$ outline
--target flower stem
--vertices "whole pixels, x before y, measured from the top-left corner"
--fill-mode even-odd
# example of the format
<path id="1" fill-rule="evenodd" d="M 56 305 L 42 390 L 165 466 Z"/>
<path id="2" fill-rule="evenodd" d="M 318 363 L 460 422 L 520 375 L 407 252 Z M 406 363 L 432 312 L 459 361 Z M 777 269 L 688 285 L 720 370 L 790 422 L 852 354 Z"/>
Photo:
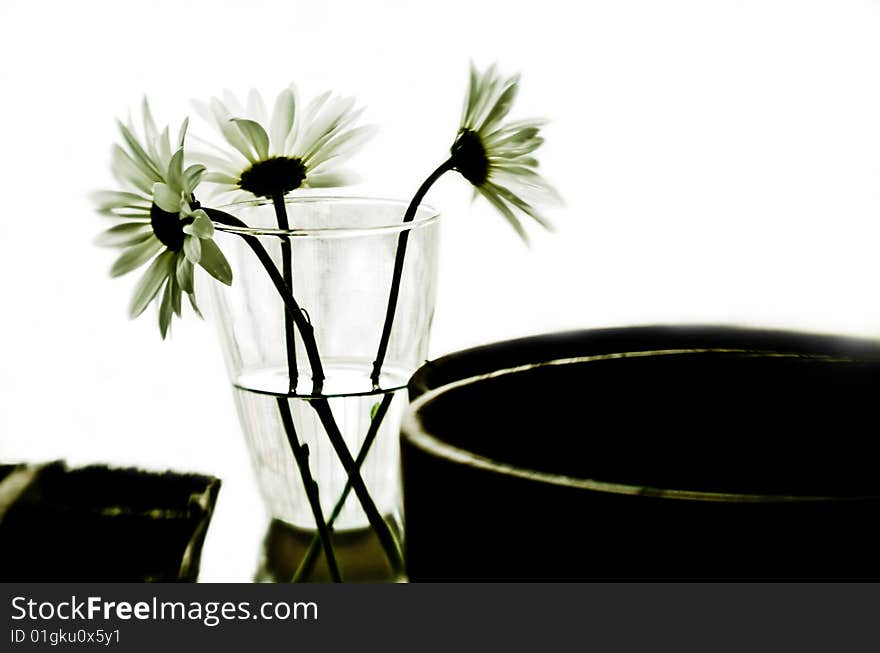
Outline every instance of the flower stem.
<path id="1" fill-rule="evenodd" d="M 386 356 L 398 300 L 405 256 L 410 233 L 410 229 L 405 229 L 399 234 L 391 284 L 384 323 L 376 358 L 373 364 L 371 379 L 375 388 L 379 388 L 379 380 L 383 363 Z M 450 158 L 439 166 L 420 186 L 410 202 L 403 219 L 404 224 L 412 221 L 421 202 L 430 187 L 444 174 L 454 168 L 454 160 Z"/>
<path id="2" fill-rule="evenodd" d="M 319 540 L 322 544 L 331 578 L 335 582 L 340 582 L 341 579 L 332 543 L 330 537 L 330 527 L 326 524 L 321 510 L 318 485 L 312 477 L 309 466 L 309 455 L 307 446 L 301 443 L 296 432 L 286 397 L 277 397 L 276 399 L 284 428 L 293 454 L 303 482 L 304 489 L 314 517 Z"/>
<path id="3" fill-rule="evenodd" d="M 346 472 L 353 489 L 376 535 L 388 558 L 394 572 L 403 571 L 403 557 L 398 543 L 390 528 L 377 508 L 347 447 L 343 437 L 337 426 L 327 398 L 314 398 L 309 400 L 311 406 L 319 416 L 335 451 Z"/>
<path id="4" fill-rule="evenodd" d="M 265 248 L 257 237 L 246 233 L 237 233 L 245 241 L 260 261 L 282 299 L 303 339 L 312 373 L 313 387 L 313 394 L 321 394 L 325 377 L 312 325 L 307 319 Z M 249 229 L 248 225 L 234 216 L 215 209 L 202 207 L 213 221 L 217 223 L 244 229 Z"/>
<path id="5" fill-rule="evenodd" d="M 385 416 L 394 398 L 393 392 L 384 396 L 371 422 L 367 433 L 355 460 L 355 467 L 359 470 L 362 466 L 380 429 Z M 293 577 L 292 582 L 300 582 L 305 580 L 310 576 L 322 542 L 320 536 L 314 536 L 306 553 L 299 565 Z M 352 489 L 352 482 L 349 478 L 327 521 L 328 528 L 332 528 L 342 509 Z"/>
<path id="6" fill-rule="evenodd" d="M 284 322 L 289 383 L 290 392 L 294 393 L 297 387 L 298 373 L 296 358 L 296 349 L 295 330 L 292 316 L 286 303 L 284 309 Z M 282 274 L 285 283 L 293 295 L 292 248 L 289 236 L 281 236 Z M 283 193 L 277 193 L 272 197 L 279 229 L 286 231 L 290 229 Z"/>

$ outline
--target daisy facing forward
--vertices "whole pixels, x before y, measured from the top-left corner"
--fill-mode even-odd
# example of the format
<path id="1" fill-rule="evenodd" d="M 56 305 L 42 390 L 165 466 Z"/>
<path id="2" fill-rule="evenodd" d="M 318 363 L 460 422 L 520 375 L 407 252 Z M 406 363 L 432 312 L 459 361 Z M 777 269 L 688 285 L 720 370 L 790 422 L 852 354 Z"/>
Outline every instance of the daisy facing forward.
<path id="1" fill-rule="evenodd" d="M 261 94 L 254 90 L 250 92 L 245 109 L 231 93 L 225 93 L 223 101 L 215 97 L 207 104 L 196 102 L 195 106 L 205 119 L 214 124 L 230 147 L 228 151 L 214 147 L 215 154 L 205 153 L 199 157 L 212 168 L 204 180 L 217 184 L 218 200 L 232 201 L 242 198 L 267 198 L 273 201 L 278 228 L 285 230 L 290 229 L 284 197 L 296 189 L 341 186 L 352 181 L 353 175 L 339 167 L 375 130 L 370 126 L 353 126 L 364 109 L 355 109 L 355 99 L 331 96 L 329 91 L 314 99 L 304 108 L 300 106 L 293 85 L 280 91 L 269 118 Z M 300 317 L 285 305 L 284 319 L 287 362 L 291 391 L 295 391 L 298 377 L 295 322 Z M 289 237 L 280 240 L 283 282 L 294 293 L 292 247 Z"/>
<path id="2" fill-rule="evenodd" d="M 355 109 L 354 98 L 333 97 L 327 91 L 304 107 L 300 106 L 295 89 L 292 85 L 280 92 L 269 117 L 259 92 L 251 90 L 245 110 L 232 94 L 224 94 L 224 101 L 213 97 L 208 104 L 196 103 L 198 111 L 220 131 L 230 150 L 214 149 L 220 156 L 208 154 L 201 158 L 211 167 L 204 180 L 218 184 L 218 190 L 232 199 L 244 192 L 250 196 L 276 199 L 302 187 L 319 188 L 345 185 L 355 179 L 352 174 L 338 166 L 375 132 L 372 126 L 353 126 L 364 109 Z"/>
<path id="3" fill-rule="evenodd" d="M 139 316 L 160 293 L 159 324 L 161 335 L 165 339 L 174 313 L 180 317 L 182 293 L 186 293 L 194 310 L 198 313 L 194 292 L 194 265 L 198 264 L 224 284 L 231 284 L 232 274 L 227 261 L 212 239 L 214 231 L 212 222 L 196 202 L 193 194 L 205 171 L 202 165 L 183 166 L 183 147 L 187 126 L 184 120 L 173 151 L 168 128 L 158 133 L 145 98 L 143 105 L 143 140 L 139 139 L 131 122 L 127 125 L 118 124 L 126 147 L 114 144 L 112 156 L 112 171 L 123 190 L 99 191 L 93 195 L 98 212 L 120 222 L 98 236 L 96 244 L 124 250 L 110 269 L 112 278 L 123 275 L 152 261 L 136 286 L 129 308 L 131 318 Z"/>

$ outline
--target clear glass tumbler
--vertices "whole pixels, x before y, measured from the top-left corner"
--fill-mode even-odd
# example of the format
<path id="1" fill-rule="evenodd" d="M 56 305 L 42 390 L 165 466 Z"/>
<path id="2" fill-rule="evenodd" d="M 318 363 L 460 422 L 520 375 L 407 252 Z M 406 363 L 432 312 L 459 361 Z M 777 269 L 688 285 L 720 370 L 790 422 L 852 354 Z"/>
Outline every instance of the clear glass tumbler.
<path id="1" fill-rule="evenodd" d="M 279 578 L 296 569 L 305 546 L 315 546 L 316 520 L 282 415 L 287 412 L 298 440 L 306 447 L 309 470 L 317 485 L 322 514 L 332 528 L 340 569 L 346 577 L 383 578 L 389 570 L 381 548 L 369 537 L 371 527 L 360 496 L 346 488 L 348 475 L 328 434 L 326 406 L 353 460 L 362 459 L 359 472 L 377 510 L 399 540 L 402 536 L 398 433 L 407 402 L 405 388 L 410 375 L 425 361 L 435 301 L 439 224 L 438 213 L 422 205 L 411 222 L 402 223 L 407 203 L 392 200 L 310 196 L 286 199 L 285 206 L 289 229 L 279 230 L 277 209 L 270 200 L 231 205 L 223 209 L 246 223 L 249 228 L 217 227 L 216 241 L 229 260 L 235 279 L 230 287 L 212 283 L 212 304 L 240 419 L 263 499 L 272 518 L 283 524 L 291 541 L 282 547 L 290 553 Z M 407 241 L 397 304 L 380 376 L 372 374 L 383 332 L 399 241 Z M 311 348 L 279 291 L 278 281 L 282 276 L 300 310 L 299 323 L 311 327 L 314 338 Z M 316 356 L 326 377 L 317 385 L 313 373 Z M 266 267 L 269 263 L 275 267 L 275 281 Z M 255 249 L 265 251 L 262 261 Z"/>

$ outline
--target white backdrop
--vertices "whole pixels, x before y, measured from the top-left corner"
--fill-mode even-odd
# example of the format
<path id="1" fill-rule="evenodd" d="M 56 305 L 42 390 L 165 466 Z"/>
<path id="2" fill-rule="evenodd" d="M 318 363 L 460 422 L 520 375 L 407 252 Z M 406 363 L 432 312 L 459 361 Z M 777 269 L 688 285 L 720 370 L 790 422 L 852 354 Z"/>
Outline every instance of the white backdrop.
<path id="1" fill-rule="evenodd" d="M 481 200 L 470 205 L 470 189 L 458 175 L 447 175 L 427 197 L 445 216 L 440 285 L 432 350 L 435 355 L 486 341 L 563 328 L 662 322 L 724 322 L 880 335 L 878 247 L 880 230 L 880 3 L 867 1 L 467 2 L 338 2 L 153 0 L 149 2 L 3 0 L 0 4 L 0 174 L 6 195 L 0 211 L 0 459 L 66 458 L 77 464 L 98 461 L 210 472 L 227 483 L 203 565 L 206 579 L 246 579 L 252 571 L 262 520 L 212 325 L 190 319 L 176 325 L 171 341 L 161 343 L 152 312 L 131 323 L 125 313 L 135 276 L 113 281 L 105 275 L 114 255 L 90 244 L 103 223 L 91 210 L 85 195 L 112 182 L 107 169 L 115 116 L 124 116 L 147 93 L 159 121 L 177 123 L 190 108 L 188 99 L 254 86 L 271 96 L 292 80 L 309 96 L 329 88 L 359 97 L 382 132 L 353 165 L 364 175 L 361 194 L 408 197 L 447 152 L 457 126 L 470 58 L 482 66 L 497 60 L 505 72 L 523 71 L 522 93 L 513 113 L 551 117 L 541 163 L 568 203 L 555 214 L 557 234 L 536 234 L 529 250 Z"/>

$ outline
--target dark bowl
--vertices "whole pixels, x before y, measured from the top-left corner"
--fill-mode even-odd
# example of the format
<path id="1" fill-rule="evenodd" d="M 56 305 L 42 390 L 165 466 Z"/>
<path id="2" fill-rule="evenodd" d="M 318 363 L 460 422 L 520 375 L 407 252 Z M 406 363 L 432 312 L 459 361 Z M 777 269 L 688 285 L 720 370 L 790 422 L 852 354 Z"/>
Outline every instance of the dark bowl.
<path id="1" fill-rule="evenodd" d="M 424 365 L 409 382 L 413 404 L 403 426 L 402 447 L 408 573 L 411 580 L 588 579 L 880 579 L 880 545 L 875 526 L 880 510 L 880 487 L 874 443 L 880 393 L 880 344 L 874 341 L 799 333 L 714 327 L 634 327 L 550 335 L 495 344 L 457 353 Z"/>

